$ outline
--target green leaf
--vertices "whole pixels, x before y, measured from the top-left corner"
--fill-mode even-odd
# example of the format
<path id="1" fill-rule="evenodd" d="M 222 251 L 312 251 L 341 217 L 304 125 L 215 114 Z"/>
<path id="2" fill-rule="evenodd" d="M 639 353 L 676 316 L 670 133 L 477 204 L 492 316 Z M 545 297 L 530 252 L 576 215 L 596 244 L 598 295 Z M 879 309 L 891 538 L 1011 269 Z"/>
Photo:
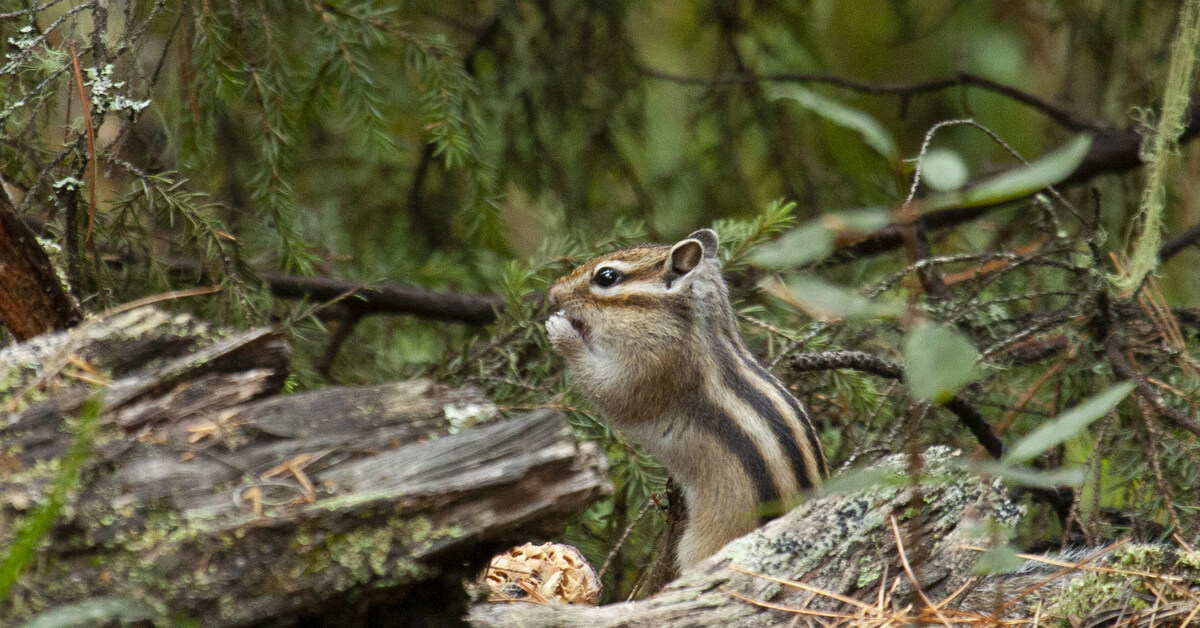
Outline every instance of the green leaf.
<path id="1" fill-rule="evenodd" d="M 906 473 L 883 468 L 876 467 L 874 468 L 861 468 L 848 470 L 823 483 L 820 490 L 821 495 L 843 494 L 854 493 L 877 487 L 884 486 L 896 487 L 909 485 L 913 482 Z"/>
<path id="2" fill-rule="evenodd" d="M 925 324 L 912 331 L 905 341 L 905 383 L 912 398 L 929 402 L 945 402 L 952 398 L 958 389 L 979 377 L 979 370 L 976 363 L 980 355 L 971 342 L 954 328 L 936 324 Z"/>
<path id="3" fill-rule="evenodd" d="M 1067 486 L 1077 486 L 1083 483 L 1085 478 L 1083 469 L 1079 468 L 1063 469 L 1044 471 L 992 461 L 978 461 L 967 466 L 971 472 L 982 475 L 988 475 L 1000 478 L 1009 484 L 1019 485 L 1038 488 L 1055 488 Z"/>
<path id="4" fill-rule="evenodd" d="M 758 267 L 777 269 L 793 267 L 828 256 L 834 249 L 836 239 L 869 233 L 888 224 L 892 218 L 890 212 L 883 208 L 866 208 L 822 215 L 818 218 L 792 229 L 774 241 L 758 246 L 749 258 L 750 262 Z"/>
<path id="5" fill-rule="evenodd" d="M 987 575 L 1009 573 L 1018 570 L 1025 562 L 1014 548 L 1009 545 L 1000 545 L 982 554 L 972 569 L 976 575 Z"/>
<path id="6" fill-rule="evenodd" d="M 904 311 L 904 303 L 897 301 L 873 301 L 854 292 L 814 277 L 801 276 L 792 278 L 786 283 L 775 277 L 764 279 L 759 285 L 760 289 L 772 295 L 820 320 L 837 320 L 847 318 L 899 317 Z"/>
<path id="7" fill-rule="evenodd" d="M 1047 450 L 1074 437 L 1097 419 L 1106 414 L 1111 410 L 1135 388 L 1133 382 L 1122 382 L 1093 397 L 1037 428 L 1011 448 L 1004 459 L 1004 463 L 1018 463 L 1030 460 Z"/>
<path id="8" fill-rule="evenodd" d="M 880 207 L 871 207 L 824 214 L 816 221 L 836 235 L 866 234 L 888 225 L 892 219 L 892 213 L 890 208 Z"/>
<path id="9" fill-rule="evenodd" d="M 927 152 L 920 162 L 922 180 L 931 188 L 938 191 L 951 191 L 960 189 L 966 184 L 969 174 L 968 168 L 959 154 L 953 151 L 945 149 L 934 149 Z"/>
<path id="10" fill-rule="evenodd" d="M 795 84 L 769 84 L 764 87 L 764 94 L 769 100 L 788 99 L 832 123 L 857 132 L 863 139 L 865 143 L 891 163 L 899 162 L 897 145 L 890 133 L 874 118 L 837 100 L 828 98 L 816 92 Z"/>
<path id="11" fill-rule="evenodd" d="M 1023 198 L 1062 181 L 1076 169 L 1083 160 L 1090 148 L 1092 140 L 1089 135 L 1084 134 L 1076 137 L 1065 146 L 1031 162 L 1026 166 L 1008 171 L 983 181 L 960 192 L 949 192 L 928 197 L 924 201 L 923 210 L 928 211 L 953 207 L 969 207 L 991 205 Z"/>
<path id="12" fill-rule="evenodd" d="M 816 222 L 811 222 L 791 230 L 776 240 L 757 247 L 749 257 L 749 263 L 762 268 L 778 269 L 798 266 L 807 262 L 824 258 L 833 252 L 834 236 L 828 229 Z"/>

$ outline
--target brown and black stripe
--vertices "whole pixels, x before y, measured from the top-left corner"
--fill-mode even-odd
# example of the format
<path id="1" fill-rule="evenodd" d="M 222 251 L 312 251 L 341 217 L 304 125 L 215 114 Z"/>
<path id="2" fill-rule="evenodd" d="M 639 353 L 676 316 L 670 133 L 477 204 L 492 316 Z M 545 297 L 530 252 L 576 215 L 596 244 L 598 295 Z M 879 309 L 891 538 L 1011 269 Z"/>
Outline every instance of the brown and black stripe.
<path id="1" fill-rule="evenodd" d="M 723 407 L 719 400 L 708 398 L 717 408 L 702 414 L 706 420 L 721 420 L 729 423 L 719 429 L 708 428 L 741 463 L 742 469 L 755 485 L 759 503 L 768 506 L 762 519 L 774 518 L 796 497 L 797 490 L 808 490 L 819 486 L 826 471 L 823 453 L 815 431 L 798 400 L 752 356 L 740 339 L 731 307 L 723 303 L 714 303 L 703 309 L 708 313 L 724 315 L 706 317 L 699 322 L 699 333 L 706 337 L 723 387 L 739 402 L 750 409 L 751 413 Z M 755 442 L 750 433 L 769 433 L 771 442 Z M 713 295 L 715 301 L 724 301 L 728 298 L 720 291 Z"/>

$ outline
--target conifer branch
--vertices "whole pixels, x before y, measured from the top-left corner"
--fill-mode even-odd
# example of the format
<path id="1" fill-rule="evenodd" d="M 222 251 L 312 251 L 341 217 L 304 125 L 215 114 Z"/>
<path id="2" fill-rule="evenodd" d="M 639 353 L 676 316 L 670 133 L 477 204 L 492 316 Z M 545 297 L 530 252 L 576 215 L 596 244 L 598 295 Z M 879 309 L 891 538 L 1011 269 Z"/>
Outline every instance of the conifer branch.
<path id="1" fill-rule="evenodd" d="M 794 354 L 791 358 L 789 364 L 793 372 L 799 373 L 819 370 L 852 369 L 873 374 L 888 379 L 899 381 L 903 379 L 903 368 L 898 364 L 864 352 L 844 350 Z M 958 417 L 959 421 L 967 428 L 992 457 L 998 459 L 1003 455 L 1004 449 L 1003 442 L 997 437 L 980 412 L 973 405 L 956 396 L 941 404 Z"/>

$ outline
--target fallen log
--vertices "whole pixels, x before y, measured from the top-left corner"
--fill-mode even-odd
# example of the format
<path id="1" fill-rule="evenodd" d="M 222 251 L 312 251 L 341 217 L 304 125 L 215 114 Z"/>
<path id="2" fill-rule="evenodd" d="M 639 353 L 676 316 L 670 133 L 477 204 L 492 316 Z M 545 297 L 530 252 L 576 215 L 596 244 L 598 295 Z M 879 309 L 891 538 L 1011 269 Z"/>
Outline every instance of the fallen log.
<path id="1" fill-rule="evenodd" d="M 603 453 L 590 443 L 577 443 L 560 414 L 544 410 L 506 419 L 476 390 L 417 380 L 366 387 L 339 387 L 292 395 L 279 395 L 286 381 L 288 350 L 282 336 L 266 328 L 234 333 L 147 307 L 0 350 L 0 546 L 9 546 L 21 518 L 44 500 L 56 471 L 53 461 L 68 448 L 75 416 L 88 398 L 100 398 L 99 431 L 79 487 L 55 524 L 33 567 L 20 577 L 0 615 L 4 625 L 41 613 L 104 612 L 139 617 L 188 617 L 210 627 L 394 614 L 435 624 L 457 623 L 467 607 L 461 578 L 474 576 L 491 554 L 514 543 L 551 535 L 574 513 L 610 490 Z"/>
<path id="2" fill-rule="evenodd" d="M 966 472 L 948 448 L 936 447 L 924 453 L 924 481 L 916 488 L 906 478 L 907 456 L 884 458 L 866 478 L 872 478 L 872 487 L 812 499 L 777 520 L 733 542 L 647 599 L 596 607 L 516 603 L 480 603 L 472 607 L 468 620 L 478 628 L 565 626 L 644 628 L 822 625 L 1001 625 L 1036 625 L 1034 618 L 1074 626 L 1143 619 L 1156 612 L 1165 625 L 1176 625 L 1199 607 L 1200 555 L 1184 548 L 1131 544 L 1095 551 L 1086 549 L 1056 558 L 1026 560 L 1010 572 L 997 555 L 1017 558 L 1002 545 L 1002 530 L 1015 525 L 1023 514 L 999 480 L 985 480 Z M 998 547 L 995 554 L 981 561 L 987 547 Z"/>

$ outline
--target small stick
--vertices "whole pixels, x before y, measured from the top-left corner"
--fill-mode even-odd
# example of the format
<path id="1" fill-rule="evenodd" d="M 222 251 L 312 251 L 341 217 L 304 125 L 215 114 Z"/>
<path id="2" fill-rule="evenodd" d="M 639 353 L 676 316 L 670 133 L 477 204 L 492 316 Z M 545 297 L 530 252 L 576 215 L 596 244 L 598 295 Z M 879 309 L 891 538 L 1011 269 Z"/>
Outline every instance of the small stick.
<path id="1" fill-rule="evenodd" d="M 597 580 L 602 579 L 614 558 L 629 537 L 633 529 L 655 503 L 655 499 L 649 498 L 635 516 L 634 520 L 628 525 L 622 535 L 609 553 L 597 574 Z"/>
<path id="2" fill-rule="evenodd" d="M 88 227 L 85 239 L 91 239 L 96 209 L 96 192 L 97 164 L 95 155 L 93 121 L 91 114 L 90 102 L 85 95 L 82 76 L 75 45 L 72 41 L 69 49 L 74 75 L 84 117 L 86 130 L 86 139 L 89 155 L 89 204 Z"/>
<path id="3" fill-rule="evenodd" d="M 950 625 L 947 619 L 942 615 L 940 610 L 930 601 L 921 588 L 915 576 L 907 559 L 900 535 L 897 522 L 894 515 L 889 515 L 889 517 L 899 555 L 904 569 L 915 589 L 928 608 L 932 609 L 944 625 Z"/>

